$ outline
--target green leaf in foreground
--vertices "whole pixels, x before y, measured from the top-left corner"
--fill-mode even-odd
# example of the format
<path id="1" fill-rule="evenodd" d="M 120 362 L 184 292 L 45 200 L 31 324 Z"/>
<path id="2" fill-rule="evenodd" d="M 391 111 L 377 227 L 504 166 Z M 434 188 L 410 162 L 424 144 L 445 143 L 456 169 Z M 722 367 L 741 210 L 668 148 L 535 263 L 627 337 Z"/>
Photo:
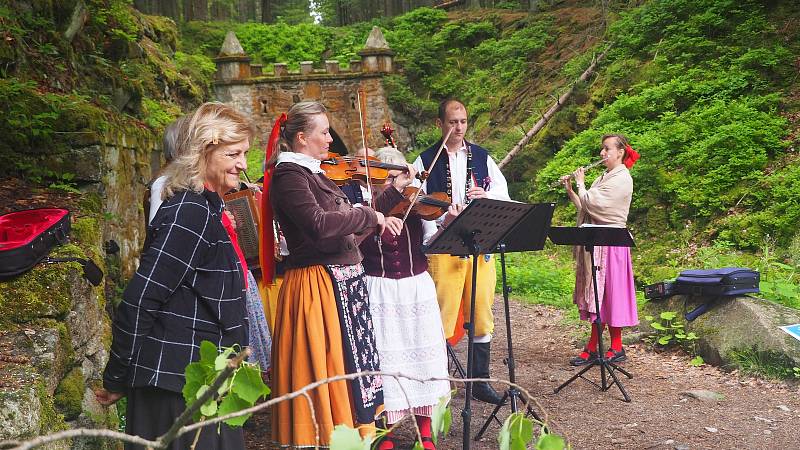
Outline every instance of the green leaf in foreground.
<path id="1" fill-rule="evenodd" d="M 358 431 L 352 428 L 342 425 L 337 425 L 331 434 L 330 441 L 330 448 L 338 450 L 369 450 L 370 446 L 370 438 L 362 439 Z"/>
<path id="2" fill-rule="evenodd" d="M 564 439 L 560 436 L 552 434 L 542 434 L 539 438 L 534 449 L 539 450 L 563 450 L 566 446 Z"/>
<path id="3" fill-rule="evenodd" d="M 449 431 L 452 420 L 452 414 L 450 409 L 448 406 L 451 396 L 445 396 L 440 398 L 437 404 L 434 408 L 432 416 L 432 436 L 434 444 L 438 444 L 438 435 L 441 433 L 446 435 Z"/>
<path id="4" fill-rule="evenodd" d="M 244 364 L 238 371 L 235 377 L 235 380 L 231 388 L 232 392 L 244 400 L 253 404 L 260 398 L 265 397 L 270 393 L 270 390 L 263 381 L 258 367 L 250 364 Z"/>
<path id="5" fill-rule="evenodd" d="M 531 420 L 527 418 L 521 413 L 512 413 L 504 422 L 499 434 L 498 439 L 501 450 L 527 450 L 527 444 L 533 439 L 533 424 Z"/>
<path id="6" fill-rule="evenodd" d="M 217 412 L 219 416 L 223 416 L 235 412 L 245 409 L 252 406 L 252 403 L 248 403 L 247 401 L 243 400 L 233 393 L 229 393 L 222 401 L 220 404 Z M 231 426 L 242 426 L 252 414 L 248 414 L 226 420 L 223 422 Z"/>

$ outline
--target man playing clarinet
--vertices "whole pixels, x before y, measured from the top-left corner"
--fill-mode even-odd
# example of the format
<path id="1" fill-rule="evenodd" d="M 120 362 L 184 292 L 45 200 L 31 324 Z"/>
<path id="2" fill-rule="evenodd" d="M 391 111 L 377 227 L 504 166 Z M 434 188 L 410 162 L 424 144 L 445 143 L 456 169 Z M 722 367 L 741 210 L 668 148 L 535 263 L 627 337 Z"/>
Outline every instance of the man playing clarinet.
<path id="1" fill-rule="evenodd" d="M 467 109 L 460 100 L 449 99 L 440 103 L 436 123 L 442 134 L 441 140 L 420 154 L 413 164 L 418 171 L 429 171 L 429 175 L 423 187 L 426 193 L 446 192 L 457 209 L 461 209 L 474 199 L 485 198 L 510 201 L 506 180 L 486 149 L 465 140 L 468 123 Z M 429 255 L 429 271 L 435 283 L 446 338 L 452 346 L 464 336 L 463 322 L 469 321 L 473 257 L 465 258 L 447 255 Z M 475 304 L 475 329 L 473 375 L 477 378 L 489 378 L 490 346 L 494 324 L 492 309 L 496 279 L 496 270 L 491 254 L 479 255 Z M 501 404 L 501 397 L 488 382 L 474 383 L 472 393 L 474 399 L 493 404 Z M 443 224 L 444 216 L 436 221 L 425 221 L 425 239 L 430 238 Z M 432 168 L 430 167 L 442 143 L 446 139 L 443 151 Z"/>

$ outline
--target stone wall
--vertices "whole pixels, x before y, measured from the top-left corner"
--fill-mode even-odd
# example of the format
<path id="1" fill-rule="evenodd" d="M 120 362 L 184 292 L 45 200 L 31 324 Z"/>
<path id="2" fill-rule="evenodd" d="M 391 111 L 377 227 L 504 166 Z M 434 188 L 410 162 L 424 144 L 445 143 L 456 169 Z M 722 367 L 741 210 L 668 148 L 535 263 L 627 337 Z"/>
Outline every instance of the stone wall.
<path id="1" fill-rule="evenodd" d="M 331 126 L 351 152 L 361 147 L 361 129 L 357 102 L 358 90 L 362 89 L 366 98 L 365 119 L 367 126 L 364 133 L 369 147 L 376 148 L 384 146 L 384 138 L 379 132 L 384 123 L 391 123 L 393 127 L 398 127 L 392 120 L 393 114 L 388 104 L 381 76 L 377 75 L 366 76 L 362 75 L 342 74 L 338 76 L 264 78 L 247 84 L 237 83 L 216 83 L 215 90 L 217 99 L 230 105 L 249 116 L 255 123 L 262 143 L 268 137 L 276 118 L 286 111 L 295 103 L 302 100 L 313 100 L 321 102 L 328 109 Z M 395 138 L 401 149 L 408 141 L 408 132 L 400 126 Z"/>
<path id="2" fill-rule="evenodd" d="M 66 150 L 49 154 L 40 163 L 59 173 L 73 173 L 83 192 L 71 208 L 73 220 L 69 243 L 55 248 L 50 256 L 73 256 L 92 259 L 106 274 L 104 286 L 94 287 L 85 280 L 79 263 L 39 264 L 28 272 L 11 280 L 0 282 L 0 386 L 0 440 L 23 440 L 62 429 L 83 427 L 117 429 L 116 407 L 104 408 L 95 401 L 93 389 L 99 385 L 108 356 L 110 341 L 110 322 L 105 302 L 114 302 L 124 285 L 136 269 L 144 237 L 143 197 L 146 183 L 161 164 L 160 140 L 152 133 L 135 127 L 121 126 L 113 132 L 102 135 L 91 133 L 83 136 Z M 53 449 L 118 448 L 112 440 L 76 439 L 52 444 Z M 106 255 L 105 244 L 110 238 L 119 244 L 119 252 Z"/>

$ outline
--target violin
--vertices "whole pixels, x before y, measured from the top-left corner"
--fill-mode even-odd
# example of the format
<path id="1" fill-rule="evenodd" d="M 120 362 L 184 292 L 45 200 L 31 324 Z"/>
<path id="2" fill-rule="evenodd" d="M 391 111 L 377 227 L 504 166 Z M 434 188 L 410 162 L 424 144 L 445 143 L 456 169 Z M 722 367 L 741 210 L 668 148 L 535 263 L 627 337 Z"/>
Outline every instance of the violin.
<path id="1" fill-rule="evenodd" d="M 419 216 L 425 220 L 434 220 L 447 212 L 451 202 L 449 196 L 443 192 L 435 192 L 427 195 L 418 193 L 419 188 L 411 186 L 407 186 L 402 193 L 404 199 L 392 208 L 388 215 L 402 217 L 406 215 L 406 211 L 411 205 L 411 213 Z M 412 199 L 416 196 L 418 197 L 412 206 Z"/>
<path id="2" fill-rule="evenodd" d="M 322 160 L 320 166 L 328 178 L 335 182 L 338 186 L 342 186 L 352 180 L 367 182 L 366 164 L 365 157 L 360 157 L 345 156 Z M 383 184 L 389 176 L 389 170 L 395 170 L 409 172 L 408 166 L 385 163 L 373 156 L 366 157 L 369 162 L 369 184 Z"/>

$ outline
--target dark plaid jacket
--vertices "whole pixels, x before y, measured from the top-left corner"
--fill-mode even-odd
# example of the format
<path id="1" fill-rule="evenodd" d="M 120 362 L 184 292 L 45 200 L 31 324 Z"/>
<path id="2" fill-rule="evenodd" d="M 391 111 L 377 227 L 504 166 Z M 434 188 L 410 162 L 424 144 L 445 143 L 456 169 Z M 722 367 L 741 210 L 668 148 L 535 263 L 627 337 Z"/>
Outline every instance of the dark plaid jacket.
<path id="1" fill-rule="evenodd" d="M 137 270 L 124 292 L 122 301 L 116 310 L 113 325 L 113 339 L 110 358 L 104 373 L 104 387 L 110 391 L 123 392 L 130 387 L 154 386 L 180 393 L 185 382 L 184 370 L 189 363 L 199 359 L 199 344 L 205 339 L 219 346 L 248 345 L 248 331 L 243 272 L 240 263 L 221 221 L 223 202 L 217 194 L 206 190 L 202 194 L 181 191 L 165 201 L 148 229 L 148 239 Z"/>

